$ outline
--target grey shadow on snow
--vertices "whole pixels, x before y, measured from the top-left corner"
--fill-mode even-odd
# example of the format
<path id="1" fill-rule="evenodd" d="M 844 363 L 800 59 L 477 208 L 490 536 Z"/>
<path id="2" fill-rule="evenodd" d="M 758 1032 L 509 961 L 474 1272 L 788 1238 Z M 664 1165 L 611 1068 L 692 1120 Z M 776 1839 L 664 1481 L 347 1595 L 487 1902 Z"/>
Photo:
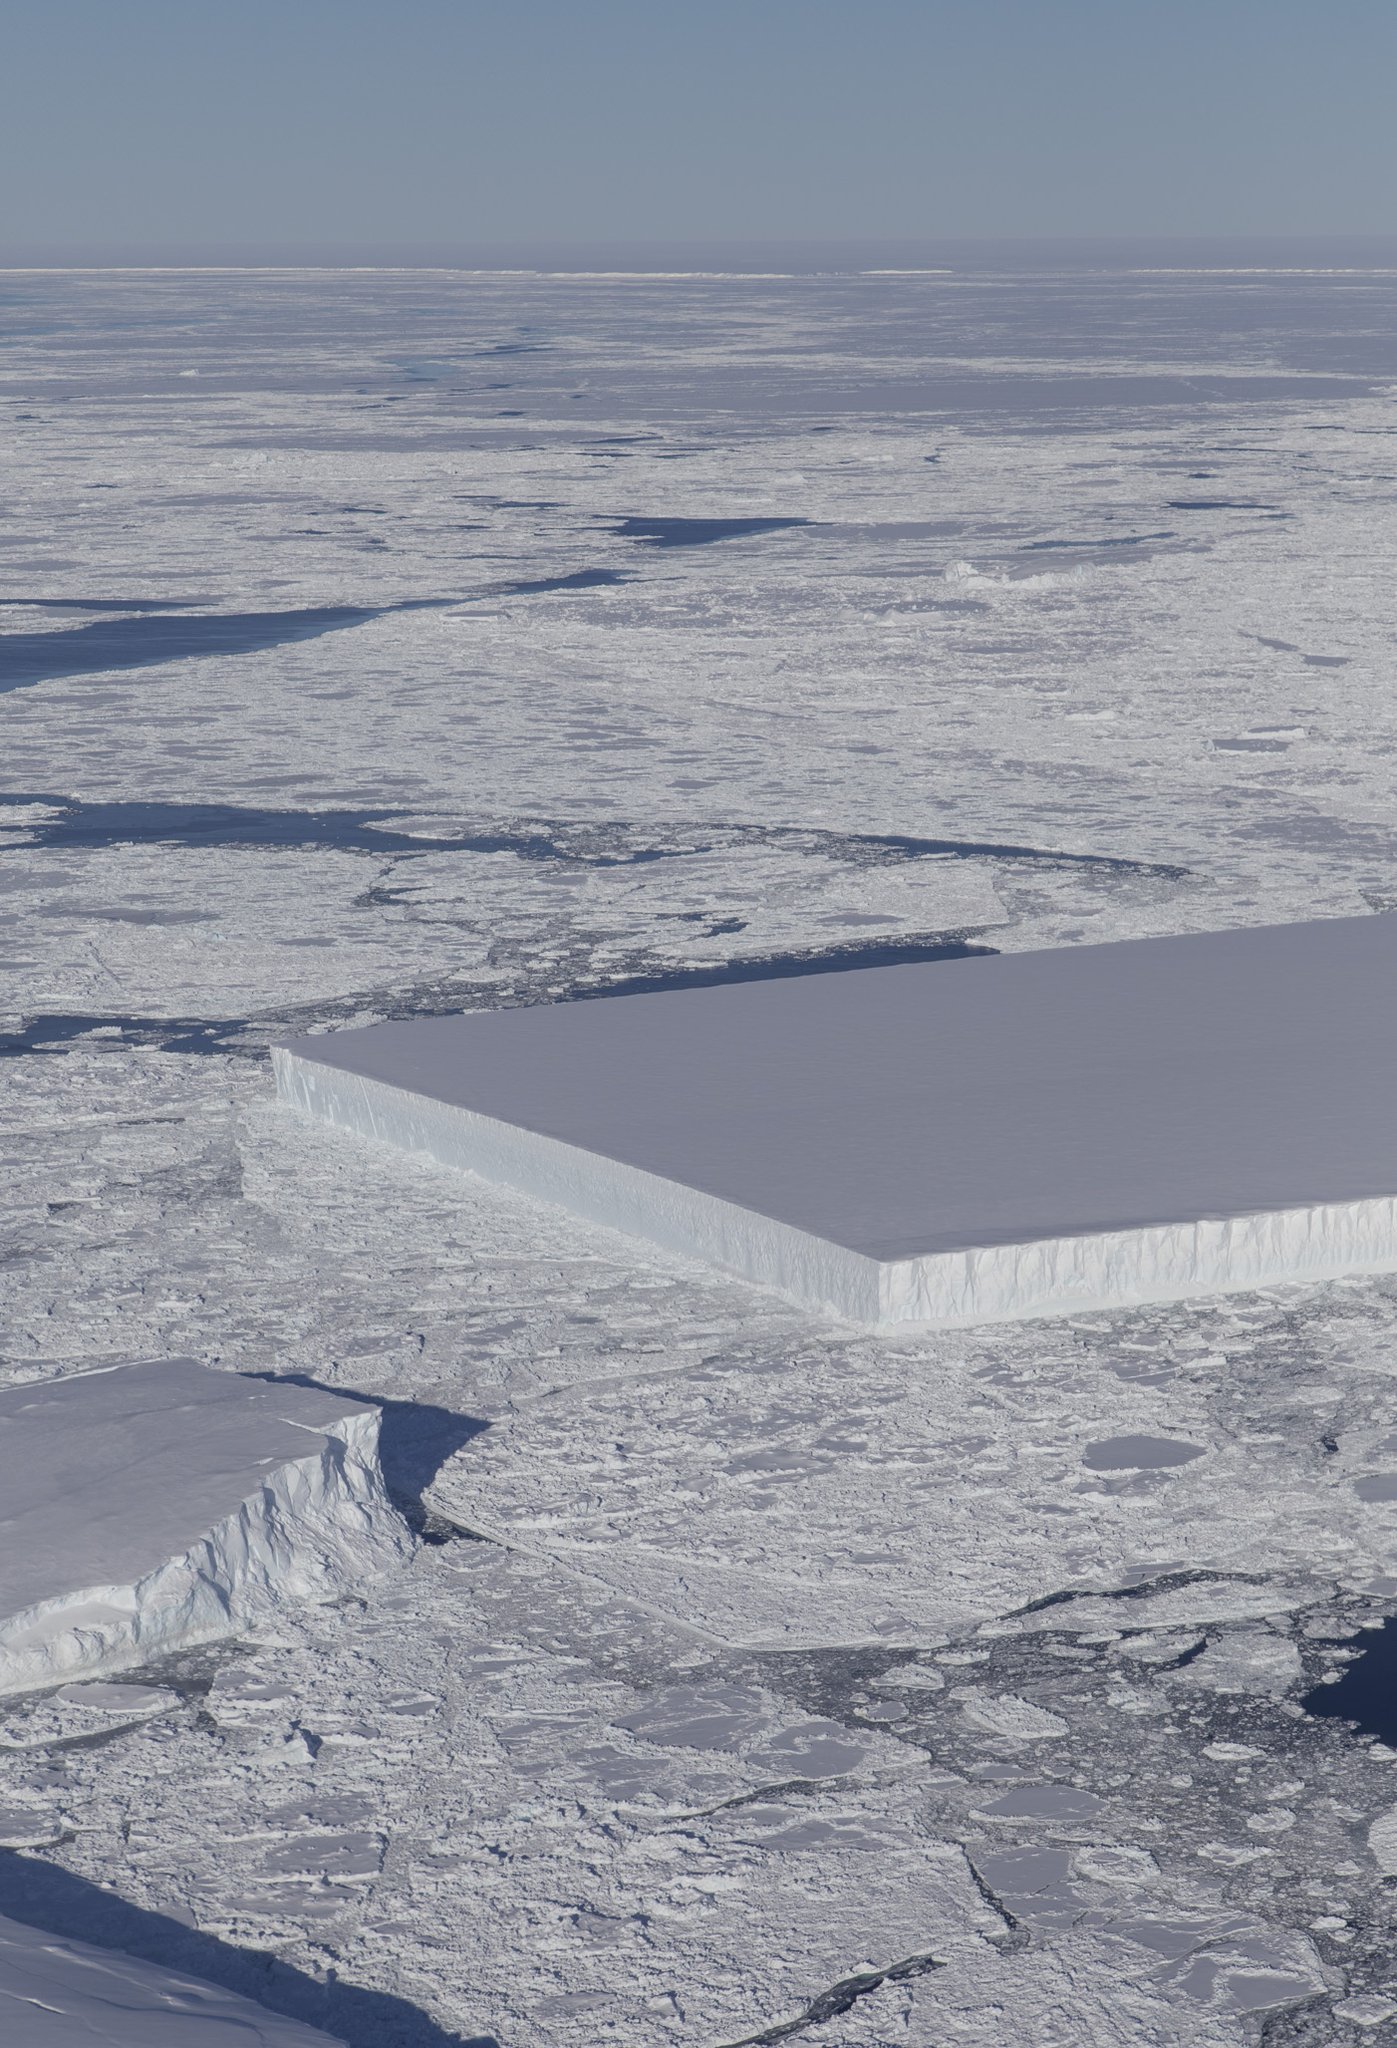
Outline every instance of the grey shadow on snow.
<path id="1" fill-rule="evenodd" d="M 518 596 L 557 593 L 615 586 L 632 580 L 622 572 L 605 569 L 584 569 L 567 574 L 529 581 L 522 581 L 507 585 L 501 594 Z"/>
<path id="2" fill-rule="evenodd" d="M 190 1927 L 174 1917 L 137 1906 L 55 1864 L 18 1851 L 0 1850 L 0 1914 L 55 1936 L 130 1955 L 212 1983 L 281 2014 L 323 2029 L 352 2048 L 500 2048 L 493 2034 L 465 2036 L 448 2031 L 407 2000 L 346 1982 L 331 1968 L 322 1982 L 267 1952 L 242 1948 Z"/>
<path id="3" fill-rule="evenodd" d="M 59 631 L 0 634 L 0 693 L 79 675 L 124 671 L 193 658 L 261 652 L 359 625 L 399 611 L 448 608 L 497 596 L 521 596 L 582 591 L 628 581 L 619 571 L 585 569 L 557 576 L 522 581 L 458 598 L 406 600 L 379 606 L 327 606 L 270 612 L 193 613 L 180 601 L 33 600 L 5 599 L 2 603 L 54 610 L 100 611 L 117 615 Z"/>
<path id="4" fill-rule="evenodd" d="M 652 547 L 669 548 L 701 546 L 731 538 L 749 537 L 775 531 L 806 526 L 812 523 L 804 518 L 764 518 L 752 517 L 700 518 L 640 517 L 621 517 L 611 528 L 620 538 L 631 539 Z"/>
<path id="5" fill-rule="evenodd" d="M 0 693 L 77 675 L 127 670 L 191 658 L 257 652 L 361 624 L 390 608 L 335 606 L 282 611 L 216 614 L 144 613 L 106 618 L 62 631 L 0 635 Z"/>
<path id="6" fill-rule="evenodd" d="M 1197 498 L 1166 501 L 1169 509 L 1179 511 L 1267 510 L 1273 509 L 1260 501 L 1236 500 L 1221 498 Z"/>
<path id="7" fill-rule="evenodd" d="M 1170 529 L 1152 533 L 1086 538 L 1077 540 L 1065 539 L 1041 540 L 1024 544 L 1019 552 L 1096 550 L 1100 549 L 1134 547 L 1153 542 L 1173 539 L 1178 536 Z"/>
<path id="8" fill-rule="evenodd" d="M 450 1457 L 492 1426 L 485 1418 L 463 1414 L 429 1403 L 368 1394 L 357 1396 L 373 1403 L 381 1412 L 379 1447 L 380 1462 L 389 1496 L 417 1534 L 431 1540 L 430 1511 L 424 1506 L 423 1493 Z M 325 1382 L 306 1374 L 253 1373 L 245 1376 L 277 1384 L 291 1384 L 343 1398 L 348 1393 L 357 1395 L 357 1390 Z"/>

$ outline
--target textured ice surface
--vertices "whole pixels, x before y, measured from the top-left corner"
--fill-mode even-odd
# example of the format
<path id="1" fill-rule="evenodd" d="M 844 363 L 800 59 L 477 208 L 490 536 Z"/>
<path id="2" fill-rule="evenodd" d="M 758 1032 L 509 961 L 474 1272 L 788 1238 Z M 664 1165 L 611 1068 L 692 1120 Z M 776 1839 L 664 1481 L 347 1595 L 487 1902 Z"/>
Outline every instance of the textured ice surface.
<path id="1" fill-rule="evenodd" d="M 1119 1606 L 1096 1592 L 1183 1570 L 1189 1585 L 1129 1601 L 1129 1626 L 1140 1632 L 1195 1630 L 1171 1654 L 1202 1648 L 1201 1629 L 1235 1629 L 1305 1604 L 1333 1577 L 1363 1586 L 1393 1568 L 1394 1508 L 1365 1499 L 1355 1483 L 1382 1439 L 1326 1423 L 1327 1402 L 1308 1415 L 1277 1333 L 1291 1302 L 1246 1303 L 1236 1316 L 1182 1306 L 1141 1314 L 1122 1338 L 1105 1324 L 1020 1325 L 914 1341 L 813 1342 L 775 1357 L 762 1348 L 596 1379 L 517 1406 L 438 1474 L 430 1498 L 448 1518 L 634 1598 L 712 1641 L 773 1650 L 837 1643 L 909 1642 L 982 1625 L 1073 1587 L 1083 1596 L 1020 1624 L 1088 1631 L 1122 1628 Z M 1108 1417 L 1133 1442 L 1167 1439 L 1196 1446 L 1195 1458 L 1155 1469 L 1093 1470 L 1088 1453 L 1108 1436 Z M 1235 1376 L 1274 1376 L 1268 1400 L 1295 1417 L 1301 1436 L 1248 1419 Z M 1342 1293 L 1332 1308 L 1340 1329 L 1361 1321 Z M 1268 1560 L 1263 1586 L 1247 1579 L 1259 1556 Z"/>
<path id="2" fill-rule="evenodd" d="M 1389 1019 L 1397 994 L 1397 919 L 1366 917 L 417 1021 L 294 1041 L 274 1052 L 281 1095 L 328 1121 L 476 1171 L 678 1249 L 693 1252 L 867 1323 L 984 1321 L 1021 1313 L 1182 1296 L 1397 1264 L 1397 1101 L 1389 1087 Z"/>
<path id="3" fill-rule="evenodd" d="M 68 1676 L 121 1667 L 229 1633 L 258 1612 L 286 1599 L 330 1597 L 408 1552 L 408 1534 L 386 1497 L 378 1461 L 378 1410 L 331 1392 L 211 1371 L 189 1360 L 157 1360 L 11 1387 L 0 1393 L 0 1693 L 17 1693 Z"/>
<path id="4" fill-rule="evenodd" d="M 119 1953 L 53 1935 L 0 1915 L 0 2037 L 12 2048 L 337 2048 L 331 2035 L 271 2012 L 221 1988 Z"/>
<path id="5" fill-rule="evenodd" d="M 0 1805 L 22 1854 L 0 1856 L 0 1911 L 158 1959 L 370 2048 L 495 2039 L 508 2048 L 712 2048 L 791 2023 L 840 2048 L 1350 2048 L 1391 2017 L 1395 1899 L 1368 1833 L 1397 1799 L 1387 1723 L 1315 1717 L 1397 1600 L 1394 1283 L 1381 1277 L 1010 1325 L 873 1336 L 827 1325 L 694 1259 L 656 1253 L 502 1190 L 291 1116 L 268 1101 L 266 1043 L 326 1027 L 540 1003 L 630 980 L 865 944 L 980 938 L 1005 953 L 1364 914 L 1393 904 L 1396 273 L 1181 272 L 1178 251 L 1125 271 L 960 269 L 945 277 L 11 276 L 6 283 L 4 584 L 17 596 L 237 613 L 472 597 L 270 649 L 48 681 L 4 695 L 0 908 L 7 1032 L 40 1048 L 0 1062 L 6 1380 L 157 1353 L 303 1375 L 383 1402 L 383 1462 L 407 1495 L 432 1481 L 481 1541 L 437 1521 L 407 1567 L 136 1674 L 121 1712 L 57 1691 L 8 1699 L 0 1724 Z M 808 527 L 664 549 L 616 533 L 620 520 L 805 517 Z M 1185 1464 L 1096 1468 L 1088 1451 L 1126 1438 L 1200 1447 Z M 1017 1786 L 1092 1795 L 1090 1817 L 989 1811 Z M 51 631 L 65 614 L 13 607 L 5 629 Z"/>

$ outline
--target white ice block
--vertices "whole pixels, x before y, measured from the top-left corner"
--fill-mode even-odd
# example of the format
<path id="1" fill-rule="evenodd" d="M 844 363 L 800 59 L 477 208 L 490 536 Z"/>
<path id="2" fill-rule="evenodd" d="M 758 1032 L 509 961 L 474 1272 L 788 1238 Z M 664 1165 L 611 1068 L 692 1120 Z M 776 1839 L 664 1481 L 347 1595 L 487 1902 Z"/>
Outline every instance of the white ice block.
<path id="1" fill-rule="evenodd" d="M 0 1392 L 0 1696 L 135 1664 L 175 1648 L 223 1636 L 279 1600 L 329 1598 L 409 1553 L 412 1538 L 387 1498 L 378 1459 L 379 1409 L 347 1395 L 205 1368 L 190 1360 L 156 1360 L 16 1386 Z"/>
<path id="2" fill-rule="evenodd" d="M 137 1958 L 45 1932 L 0 1915 L 0 2039 L 10 2048 L 344 2048 L 339 2038 L 280 2015 L 220 1987 Z"/>
<path id="3" fill-rule="evenodd" d="M 297 1040 L 273 1052 L 280 1095 L 320 1119 L 478 1173 L 869 1325 L 978 1322 L 1397 1268 L 1397 1089 L 1392 1047 L 1397 1001 L 1397 918 L 1377 916 L 765 981 L 392 1024 Z"/>

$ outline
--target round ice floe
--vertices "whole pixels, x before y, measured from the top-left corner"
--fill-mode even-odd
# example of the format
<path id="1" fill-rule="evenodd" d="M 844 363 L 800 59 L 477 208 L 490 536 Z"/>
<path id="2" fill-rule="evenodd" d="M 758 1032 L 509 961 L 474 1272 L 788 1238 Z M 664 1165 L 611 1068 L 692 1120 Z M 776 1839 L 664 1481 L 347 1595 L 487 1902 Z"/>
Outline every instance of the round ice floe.
<path id="1" fill-rule="evenodd" d="M 1397 1473 L 1380 1473 L 1360 1476 L 1353 1481 L 1354 1489 L 1360 1499 L 1369 1503 L 1381 1503 L 1397 1501 Z"/>
<path id="2" fill-rule="evenodd" d="M 0 1723 L 0 1746 L 32 1749 L 137 1725 L 180 1705 L 178 1694 L 164 1687 L 97 1683 L 65 1685 L 51 1694 L 16 1704 Z"/>
<path id="3" fill-rule="evenodd" d="M 693 1749 L 716 1750 L 737 1748 L 767 1731 L 772 1714 L 765 1696 L 746 1688 L 713 1684 L 668 1687 L 652 1695 L 641 1708 L 617 1718 L 616 1725 L 647 1741 Z"/>
<path id="4" fill-rule="evenodd" d="M 1285 1833 L 1295 1825 L 1296 1815 L 1292 1809 L 1280 1806 L 1253 1812 L 1246 1817 L 1245 1825 L 1253 1832 L 1263 1835 Z"/>
<path id="5" fill-rule="evenodd" d="M 908 1663 L 892 1667 L 868 1683 L 880 1690 L 886 1689 L 938 1691 L 944 1689 L 945 1681 L 939 1671 L 914 1663 Z"/>
<path id="6" fill-rule="evenodd" d="M 1105 1471 L 1132 1470 L 1155 1470 L 1184 1465 L 1203 1455 L 1203 1448 L 1187 1441 L 1132 1434 L 1097 1441 L 1088 1445 L 1083 1455 L 1083 1462 L 1090 1470 Z"/>
<path id="7" fill-rule="evenodd" d="M 1167 1665 L 1176 1662 L 1190 1652 L 1198 1650 L 1206 1639 L 1194 1632 L 1168 1631 L 1160 1634 L 1144 1634 L 1124 1640 L 1115 1654 L 1149 1666 Z"/>
<path id="8" fill-rule="evenodd" d="M 1154 1883 L 1160 1876 L 1159 1864 L 1147 1850 L 1123 1845 L 1102 1844 L 1089 1846 L 1078 1851 L 1074 1859 L 1075 1869 L 1079 1876 L 1095 1882 L 1123 1888 L 1131 1888 Z"/>
<path id="9" fill-rule="evenodd" d="M 54 1693 L 53 1700 L 71 1708 L 97 1716 L 127 1717 L 161 1712 L 179 1704 L 179 1695 L 168 1688 L 130 1683 L 96 1682 L 65 1684 Z"/>
<path id="10" fill-rule="evenodd" d="M 1019 1787 L 975 1811 L 975 1817 L 1009 1820 L 1034 1819 L 1066 1823 L 1089 1819 L 1101 1810 L 1102 1801 L 1089 1791 L 1062 1784 L 1039 1784 Z"/>
<path id="11" fill-rule="evenodd" d="M 796 1723 L 775 1733 L 764 1745 L 761 1753 L 789 1765 L 792 1775 L 810 1778 L 839 1776 L 856 1769 L 869 1759 L 868 1748 L 849 1739 L 849 1731 L 843 1724 L 823 1719 L 813 1719 Z"/>
<path id="12" fill-rule="evenodd" d="M 1397 2005 L 1390 1999 L 1376 1993 L 1364 1993 L 1334 2005 L 1335 2016 L 1351 2025 L 1366 2029 L 1380 2026 L 1397 2011 Z"/>

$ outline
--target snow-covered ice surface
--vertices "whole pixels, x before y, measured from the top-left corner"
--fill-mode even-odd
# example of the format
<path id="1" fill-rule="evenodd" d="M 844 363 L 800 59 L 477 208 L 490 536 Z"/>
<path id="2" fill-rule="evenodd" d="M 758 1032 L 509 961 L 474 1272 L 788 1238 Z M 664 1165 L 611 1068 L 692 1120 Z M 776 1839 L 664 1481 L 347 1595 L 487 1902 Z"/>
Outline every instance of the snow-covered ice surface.
<path id="1" fill-rule="evenodd" d="M 1005 952 L 1368 914 L 1395 905 L 1397 275 L 1164 270 L 951 270 L 939 277 L 477 278 L 449 273 L 6 277 L 4 594 L 0 630 L 24 635 L 3 700 L 5 1376 L 34 1388 L 131 1357 L 181 1355 L 381 1399 L 387 1483 L 426 1537 L 404 1569 L 122 1676 L 130 1697 L 65 1685 L 6 1703 L 0 1744 L 0 1913 L 204 1980 L 364 2048 L 725 2046 L 768 2033 L 855 2048 L 1096 2044 L 1311 2048 L 1381 2039 L 1395 2021 L 1392 1737 L 1301 1706 L 1372 1655 L 1359 1631 L 1397 1608 L 1396 1286 L 1380 1276 L 979 1330 L 864 1334 L 817 1320 L 676 1253 L 652 1253 L 501 1191 L 289 1116 L 272 1101 L 266 1046 L 301 1032 L 752 969 L 986 945 Z M 258 647 L 152 636 L 150 665 L 87 672 L 52 636 L 178 604 L 193 619 L 260 619 Z M 807 520 L 729 535 L 659 522 Z M 368 615 L 304 636 L 325 611 Z"/>
<path id="2" fill-rule="evenodd" d="M 86 1371 L 0 1389 L 0 1694 L 13 1694 L 83 1674 L 109 1671 L 234 1632 L 262 1609 L 286 1599 L 335 1598 L 408 1556 L 412 1538 L 386 1494 L 378 1458 L 378 1408 L 328 1390 L 215 1372 L 191 1359 L 160 1359 Z"/>
<path id="3" fill-rule="evenodd" d="M 335 2048 L 331 2037 L 210 1985 L 84 1943 L 58 1939 L 0 1915 L 0 2035 L 21 2048 Z"/>
<path id="4" fill-rule="evenodd" d="M 1397 920 L 1371 916 L 965 960 L 891 966 L 407 1022 L 302 1038 L 272 1049 L 279 1094 L 324 1121 L 479 1173 L 790 1292 L 805 1305 L 867 1324 L 988 1322 L 1018 1315 L 1170 1299 L 1397 1266 L 1397 1103 L 1390 1098 L 1391 1016 L 1397 1004 Z"/>

